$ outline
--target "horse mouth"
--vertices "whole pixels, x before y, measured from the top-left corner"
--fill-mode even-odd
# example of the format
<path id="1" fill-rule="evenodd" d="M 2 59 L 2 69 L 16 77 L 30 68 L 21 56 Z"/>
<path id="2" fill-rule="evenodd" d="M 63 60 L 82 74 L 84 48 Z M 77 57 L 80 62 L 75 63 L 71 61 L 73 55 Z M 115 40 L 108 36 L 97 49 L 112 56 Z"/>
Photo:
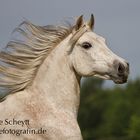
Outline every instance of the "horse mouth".
<path id="1" fill-rule="evenodd" d="M 116 76 L 109 74 L 105 74 L 103 75 L 99 74 L 95 74 L 94 76 L 102 79 L 111 80 L 116 84 L 123 84 L 127 82 L 128 78 L 128 74 L 118 75 L 114 75 Z"/>
<path id="2" fill-rule="evenodd" d="M 115 84 L 123 84 L 127 82 L 128 78 L 128 76 L 124 75 L 125 76 L 117 77 L 112 77 L 111 75 L 111 78 Z"/>
<path id="3" fill-rule="evenodd" d="M 127 79 L 123 80 L 113 80 L 115 84 L 123 84 L 127 82 Z"/>

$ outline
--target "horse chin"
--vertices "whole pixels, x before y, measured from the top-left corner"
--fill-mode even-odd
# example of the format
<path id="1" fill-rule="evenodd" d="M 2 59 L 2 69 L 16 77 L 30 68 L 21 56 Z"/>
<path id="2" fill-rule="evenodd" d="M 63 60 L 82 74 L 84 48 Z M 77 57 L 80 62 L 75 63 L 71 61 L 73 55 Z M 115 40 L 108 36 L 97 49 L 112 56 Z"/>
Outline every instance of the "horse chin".
<path id="1" fill-rule="evenodd" d="M 106 80 L 110 80 L 110 76 L 106 74 L 102 75 L 103 74 L 96 74 L 93 76 Z"/>

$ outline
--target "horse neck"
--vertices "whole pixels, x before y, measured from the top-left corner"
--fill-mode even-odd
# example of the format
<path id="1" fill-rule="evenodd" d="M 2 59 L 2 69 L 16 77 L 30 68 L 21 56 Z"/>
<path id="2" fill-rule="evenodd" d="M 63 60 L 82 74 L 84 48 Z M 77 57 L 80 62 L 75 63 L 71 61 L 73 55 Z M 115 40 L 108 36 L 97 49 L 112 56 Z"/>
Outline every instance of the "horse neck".
<path id="1" fill-rule="evenodd" d="M 65 45 L 67 41 L 66 39 L 64 43 L 64 41 L 57 46 L 49 55 L 45 60 L 38 71 L 37 75 L 33 83 L 34 90 L 35 89 L 36 89 L 38 96 L 43 96 L 43 101 L 44 99 L 47 105 L 47 106 L 51 106 L 53 108 L 57 108 L 57 110 L 67 111 L 68 112 L 73 113 L 77 118 L 78 106 L 79 108 L 80 90 L 79 86 L 80 80 L 80 79 L 76 74 L 72 67 L 70 65 L 69 60 L 69 56 L 67 53 L 68 46 Z"/>

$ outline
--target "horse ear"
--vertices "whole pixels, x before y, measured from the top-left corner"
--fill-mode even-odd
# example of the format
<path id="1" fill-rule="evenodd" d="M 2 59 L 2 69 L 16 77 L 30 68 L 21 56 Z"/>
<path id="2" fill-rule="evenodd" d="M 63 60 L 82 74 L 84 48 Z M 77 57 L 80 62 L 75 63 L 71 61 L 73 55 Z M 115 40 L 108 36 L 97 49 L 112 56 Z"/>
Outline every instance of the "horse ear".
<path id="1" fill-rule="evenodd" d="M 75 31 L 76 31 L 80 29 L 80 28 L 83 24 L 83 16 L 82 14 L 79 18 L 78 16 L 77 22 L 76 20 Z"/>
<path id="2" fill-rule="evenodd" d="M 91 17 L 88 23 L 88 25 L 92 31 L 93 27 L 94 29 L 94 21 L 95 23 L 94 19 L 94 15 L 92 14 L 91 13 Z"/>

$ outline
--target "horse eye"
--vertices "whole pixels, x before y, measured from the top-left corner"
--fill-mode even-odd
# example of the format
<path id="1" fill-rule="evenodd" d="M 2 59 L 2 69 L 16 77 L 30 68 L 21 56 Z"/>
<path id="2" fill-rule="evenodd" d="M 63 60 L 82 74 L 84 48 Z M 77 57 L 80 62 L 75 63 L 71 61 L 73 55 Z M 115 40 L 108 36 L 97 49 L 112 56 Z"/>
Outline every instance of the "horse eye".
<path id="1" fill-rule="evenodd" d="M 92 47 L 92 45 L 90 43 L 86 42 L 85 41 L 82 45 L 82 46 L 84 49 L 88 49 Z"/>

